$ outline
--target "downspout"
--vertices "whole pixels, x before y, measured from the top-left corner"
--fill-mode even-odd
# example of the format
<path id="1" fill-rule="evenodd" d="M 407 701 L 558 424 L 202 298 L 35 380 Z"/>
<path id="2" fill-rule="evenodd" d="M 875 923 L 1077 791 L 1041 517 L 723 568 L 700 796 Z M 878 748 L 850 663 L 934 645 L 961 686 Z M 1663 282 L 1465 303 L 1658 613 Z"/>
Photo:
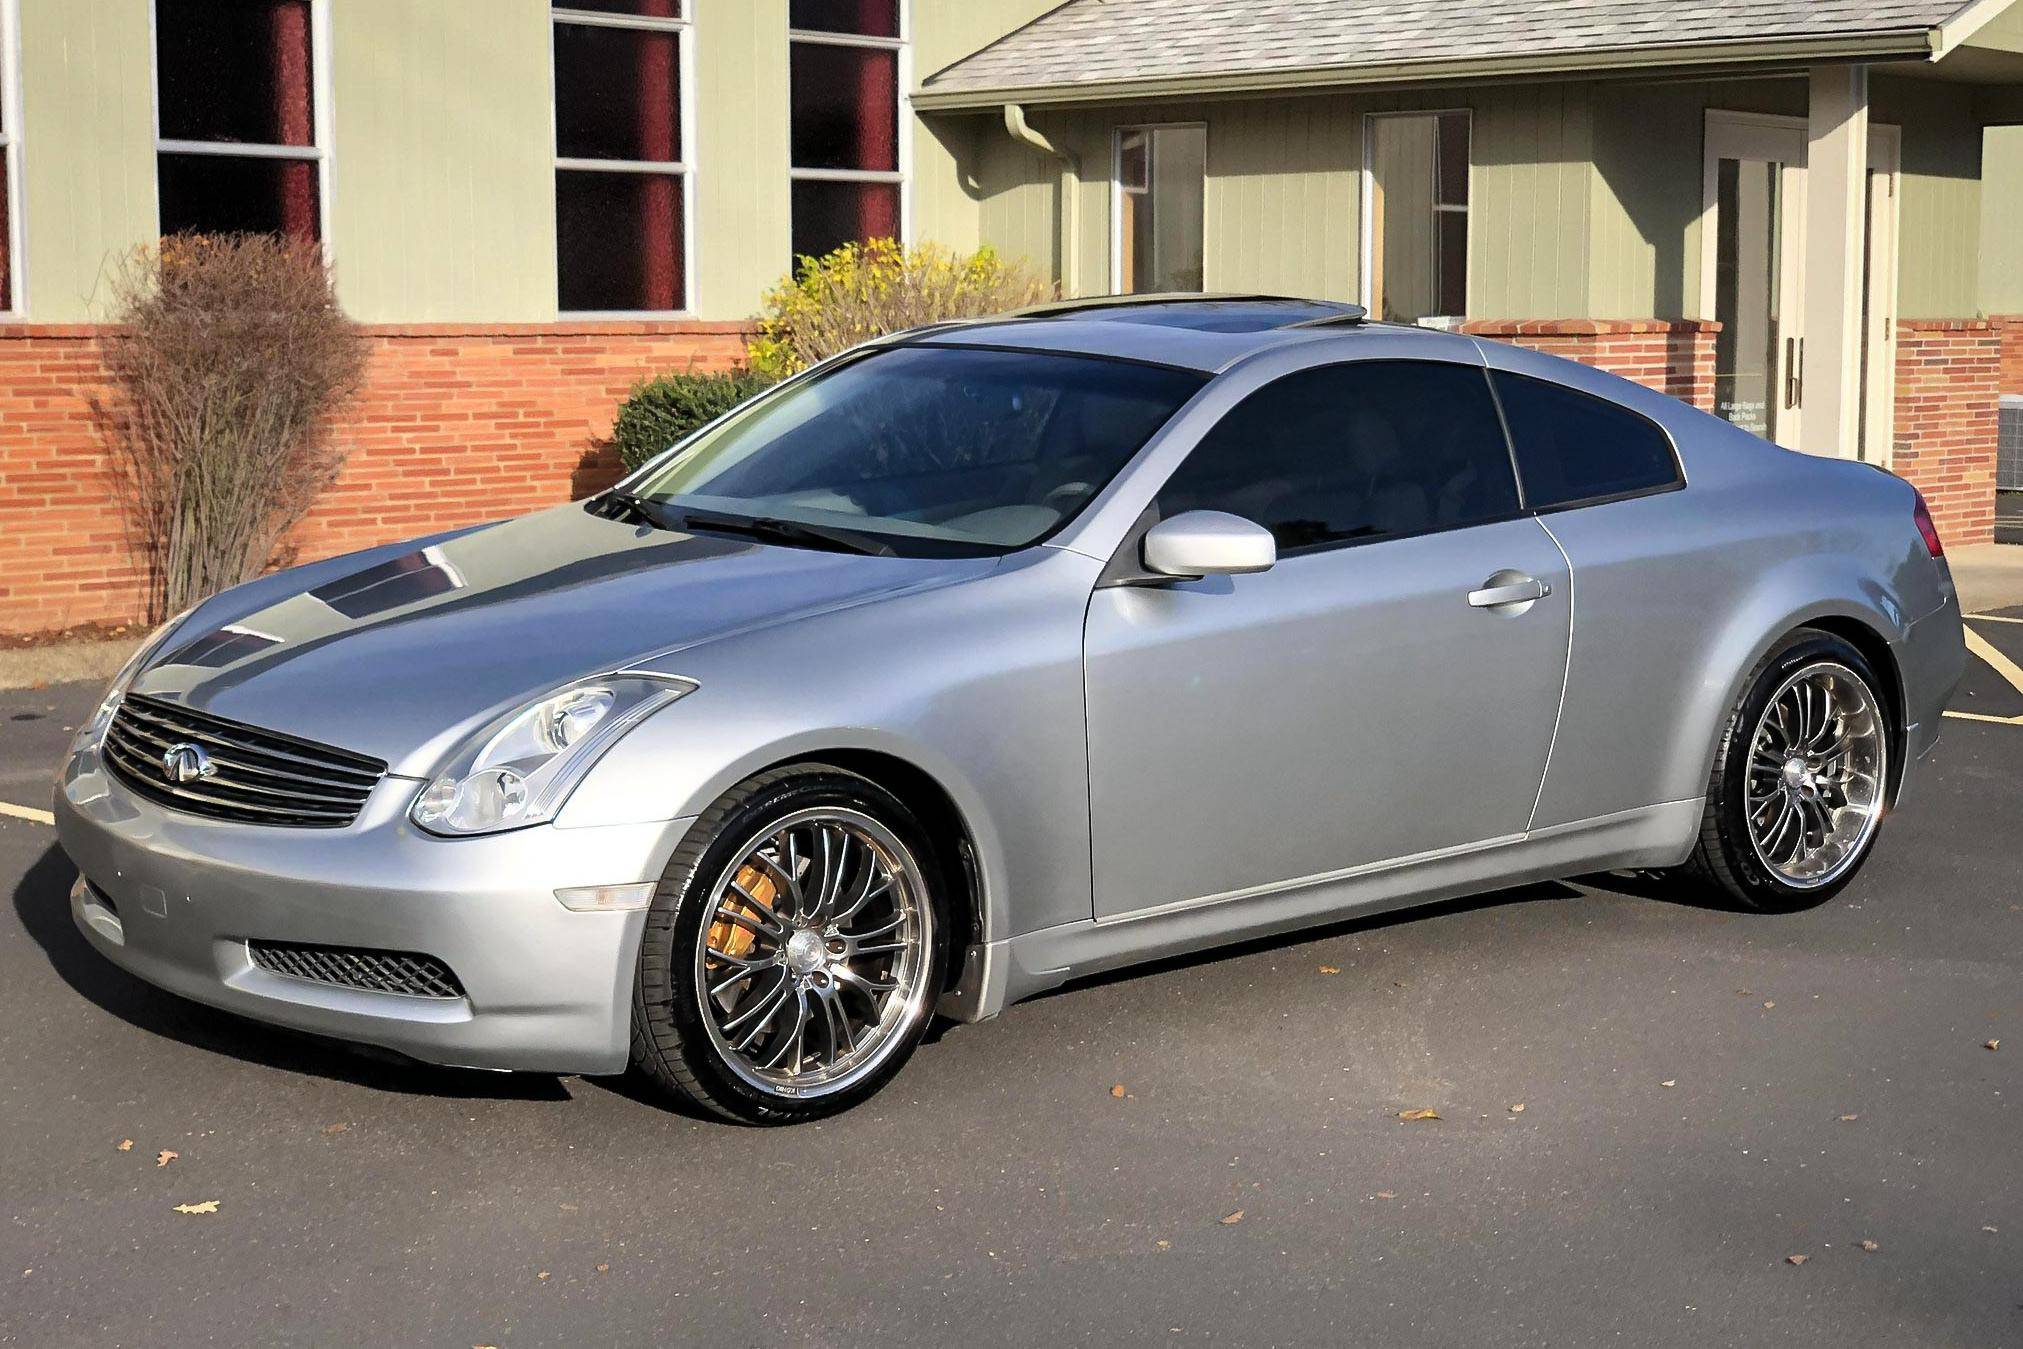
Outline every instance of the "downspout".
<path id="1" fill-rule="evenodd" d="M 1079 240 L 1076 225 L 1081 183 L 1081 172 L 1078 157 L 1057 148 L 1045 136 L 1028 126 L 1022 105 L 1010 103 L 1004 105 L 1004 126 L 1011 138 L 1061 162 L 1059 268 L 1063 298 L 1072 298 L 1079 295 L 1077 257 Z"/>

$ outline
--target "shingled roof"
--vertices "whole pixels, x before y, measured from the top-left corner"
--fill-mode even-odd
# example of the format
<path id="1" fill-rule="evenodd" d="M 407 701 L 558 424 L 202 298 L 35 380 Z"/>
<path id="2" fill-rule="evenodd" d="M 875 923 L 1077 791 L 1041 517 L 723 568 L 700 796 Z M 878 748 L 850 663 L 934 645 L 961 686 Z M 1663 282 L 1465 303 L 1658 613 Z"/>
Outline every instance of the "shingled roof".
<path id="1" fill-rule="evenodd" d="M 1953 19 L 1974 22 L 1995 4 L 1962 0 L 1072 0 L 924 81 L 922 106 L 988 102 L 987 95 L 1045 92 L 1050 97 L 1216 81 L 1256 87 L 1342 81 L 1344 74 L 1373 79 L 1512 65 L 1543 70 L 1653 63 L 1671 57 L 1703 64 L 1737 58 L 1864 56 L 1928 56 L 1940 46 L 1939 29 Z"/>

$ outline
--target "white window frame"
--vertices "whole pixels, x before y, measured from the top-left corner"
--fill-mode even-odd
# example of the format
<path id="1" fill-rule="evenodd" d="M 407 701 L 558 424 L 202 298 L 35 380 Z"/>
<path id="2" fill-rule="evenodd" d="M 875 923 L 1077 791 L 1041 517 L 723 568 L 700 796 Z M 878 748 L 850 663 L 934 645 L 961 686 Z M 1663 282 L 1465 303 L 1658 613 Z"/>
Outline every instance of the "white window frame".
<path id="1" fill-rule="evenodd" d="M 1121 225 L 1125 192 L 1122 169 L 1123 140 L 1131 133 L 1197 129 L 1202 132 L 1204 145 L 1203 172 L 1204 209 L 1202 226 L 1203 294 L 1210 293 L 1207 271 L 1212 213 L 1206 209 L 1209 125 L 1206 121 L 1193 120 L 1120 124 L 1112 128 L 1109 237 L 1110 291 L 1121 295 L 1124 266 Z M 1156 160 L 1152 171 L 1156 176 Z"/>
<path id="2" fill-rule="evenodd" d="M 792 87 L 791 64 L 794 45 L 801 44 L 880 49 L 896 52 L 895 113 L 897 124 L 896 154 L 898 167 L 895 171 L 799 168 L 792 163 L 791 137 L 789 147 L 789 182 L 814 181 L 898 184 L 900 196 L 898 216 L 901 246 L 908 246 L 913 236 L 913 202 L 911 165 L 913 161 L 913 116 L 910 95 L 912 83 L 912 0 L 898 0 L 899 37 L 890 38 L 791 28 L 787 29 L 789 69 L 786 94 L 789 126 L 792 120 Z M 789 203 L 789 234 L 793 230 Z"/>
<path id="3" fill-rule="evenodd" d="M 23 265 L 25 230 L 22 209 L 21 132 L 23 100 L 20 77 L 18 0 L 0 0 L 0 85 L 4 85 L 4 108 L 0 108 L 0 162 L 5 164 L 8 237 L 0 239 L 0 247 L 6 250 L 9 296 L 8 303 L 0 308 L 0 320 L 17 320 L 27 313 L 25 269 Z"/>
<path id="4" fill-rule="evenodd" d="M 148 29 L 151 108 L 154 151 L 154 173 L 157 233 L 160 229 L 160 157 L 165 153 L 205 155 L 228 158 L 257 158 L 297 160 L 317 165 L 318 205 L 318 238 L 327 260 L 330 254 L 330 219 L 332 167 L 331 140 L 331 76 L 329 0 L 310 0 L 311 79 L 312 83 L 312 146 L 301 147 L 222 141 L 198 141 L 163 138 L 161 131 L 158 0 L 148 0 Z"/>
<path id="5" fill-rule="evenodd" d="M 1436 118 L 1459 115 L 1467 119 L 1468 133 L 1467 169 L 1469 178 L 1468 205 L 1458 206 L 1439 202 L 1437 188 L 1434 213 L 1473 214 L 1479 185 L 1475 171 L 1473 109 L 1465 107 L 1421 108 L 1365 113 L 1363 123 L 1362 167 L 1359 184 L 1359 207 L 1360 223 L 1358 303 L 1370 305 L 1374 282 L 1374 208 L 1375 178 L 1373 125 L 1379 120 L 1401 118 Z M 1472 219 L 1463 251 L 1468 274 L 1464 295 L 1464 310 L 1470 307 L 1475 278 Z M 1452 327 L 1466 321 L 1465 314 L 1428 316 L 1419 321 L 1422 326 Z M 1436 173 L 1438 167 L 1436 136 Z M 1372 312 L 1372 319 L 1382 316 Z"/>
<path id="6" fill-rule="evenodd" d="M 556 251 L 558 313 L 561 318 L 577 320 L 638 320 L 683 319 L 693 317 L 696 282 L 696 225 L 695 54 L 696 40 L 692 0 L 681 0 L 676 17 L 666 18 L 570 8 L 565 5 L 551 5 L 549 24 L 551 143 L 554 172 L 572 171 L 657 174 L 678 178 L 682 188 L 682 293 L 678 307 L 667 310 L 559 310 L 559 238 Z M 566 157 L 559 154 L 559 72 L 554 63 L 553 29 L 560 24 L 674 34 L 679 88 L 678 131 L 682 158 L 672 162 Z"/>

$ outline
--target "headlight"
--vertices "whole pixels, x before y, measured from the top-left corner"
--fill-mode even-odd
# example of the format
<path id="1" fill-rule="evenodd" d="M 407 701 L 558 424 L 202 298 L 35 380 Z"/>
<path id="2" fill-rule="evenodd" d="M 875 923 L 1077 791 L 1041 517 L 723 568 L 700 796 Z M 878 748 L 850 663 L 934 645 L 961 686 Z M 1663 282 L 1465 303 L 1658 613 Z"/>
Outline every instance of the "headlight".
<path id="1" fill-rule="evenodd" d="M 111 681 L 100 703 L 88 721 L 73 740 L 73 747 L 95 746 L 102 738 L 125 692 L 136 676 L 161 649 L 176 630 L 197 606 L 191 606 L 156 629 L 141 645 Z"/>
<path id="2" fill-rule="evenodd" d="M 445 772 L 426 785 L 410 809 L 411 820 L 425 831 L 444 836 L 474 835 L 522 827 L 551 819 L 576 784 L 617 739 L 648 715 L 696 689 L 693 681 L 646 674 L 619 674 L 570 685 L 486 727 L 465 744 Z"/>

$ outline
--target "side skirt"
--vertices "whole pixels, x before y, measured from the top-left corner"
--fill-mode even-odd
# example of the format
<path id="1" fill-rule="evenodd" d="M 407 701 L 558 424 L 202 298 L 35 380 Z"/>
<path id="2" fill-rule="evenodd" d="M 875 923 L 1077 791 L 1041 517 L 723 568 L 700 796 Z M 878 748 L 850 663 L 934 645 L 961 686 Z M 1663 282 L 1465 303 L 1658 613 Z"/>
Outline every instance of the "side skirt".
<path id="1" fill-rule="evenodd" d="M 1079 977 L 1237 942 L 1432 903 L 1459 896 L 1598 871 L 1679 865 L 1689 855 L 1704 812 L 1704 798 L 1666 803 L 1552 827 L 1479 846 L 1396 861 L 1107 919 L 1060 925 L 967 949 L 960 982 L 940 1003 L 940 1013 L 966 1022 L 987 1019 L 1013 1003 Z"/>

